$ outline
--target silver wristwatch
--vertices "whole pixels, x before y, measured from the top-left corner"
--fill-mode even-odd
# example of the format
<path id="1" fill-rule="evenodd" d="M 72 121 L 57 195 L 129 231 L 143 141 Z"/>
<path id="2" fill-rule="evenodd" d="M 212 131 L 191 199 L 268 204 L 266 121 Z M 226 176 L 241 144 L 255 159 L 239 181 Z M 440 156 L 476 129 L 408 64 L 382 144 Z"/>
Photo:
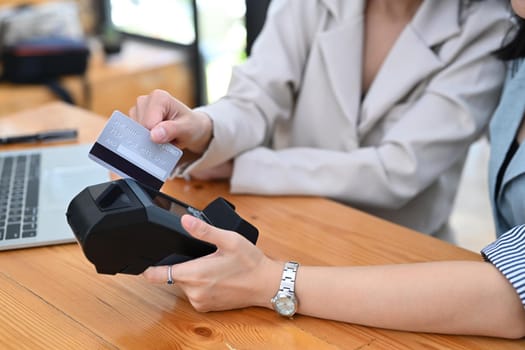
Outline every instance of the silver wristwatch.
<path id="1" fill-rule="evenodd" d="M 295 295 L 295 283 L 296 275 L 299 264 L 295 262 L 287 262 L 284 266 L 282 277 L 279 290 L 276 294 L 271 300 L 274 309 L 279 315 L 288 317 L 292 317 L 297 310 L 298 303 L 297 299 Z"/>

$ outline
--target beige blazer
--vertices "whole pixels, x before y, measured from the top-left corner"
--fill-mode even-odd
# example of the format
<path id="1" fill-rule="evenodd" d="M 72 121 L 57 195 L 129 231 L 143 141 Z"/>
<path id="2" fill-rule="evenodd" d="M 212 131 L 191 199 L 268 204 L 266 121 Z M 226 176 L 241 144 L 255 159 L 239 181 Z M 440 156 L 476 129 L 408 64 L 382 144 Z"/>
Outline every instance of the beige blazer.
<path id="1" fill-rule="evenodd" d="M 234 70 L 227 96 L 202 109 L 214 120 L 214 138 L 203 157 L 185 169 L 185 174 L 235 158 L 231 192 L 273 195 L 307 195 L 326 196 L 423 232 L 435 233 L 446 223 L 452 207 L 464 159 L 469 145 L 480 135 L 496 105 L 504 76 L 504 65 L 489 54 L 499 47 L 510 22 L 504 2 L 499 0 L 475 2 L 458 17 L 460 0 L 424 1 L 412 21 L 402 33 L 389 54 L 363 100 L 361 90 L 364 0 L 288 0 L 274 2 L 264 28 L 247 62 Z"/>

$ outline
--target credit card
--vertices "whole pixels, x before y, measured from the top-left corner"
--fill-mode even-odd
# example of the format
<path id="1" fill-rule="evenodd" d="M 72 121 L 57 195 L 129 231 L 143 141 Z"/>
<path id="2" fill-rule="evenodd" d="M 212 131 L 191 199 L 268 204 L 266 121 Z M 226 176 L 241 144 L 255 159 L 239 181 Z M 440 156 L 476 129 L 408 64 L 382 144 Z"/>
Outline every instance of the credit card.
<path id="1" fill-rule="evenodd" d="M 125 178 L 130 177 L 141 183 L 156 189 L 160 189 L 166 180 L 174 171 L 177 163 L 182 155 L 182 150 L 171 144 L 157 144 L 151 141 L 149 130 L 129 117 L 119 111 L 114 111 L 89 153 L 89 158 L 119 175 Z"/>

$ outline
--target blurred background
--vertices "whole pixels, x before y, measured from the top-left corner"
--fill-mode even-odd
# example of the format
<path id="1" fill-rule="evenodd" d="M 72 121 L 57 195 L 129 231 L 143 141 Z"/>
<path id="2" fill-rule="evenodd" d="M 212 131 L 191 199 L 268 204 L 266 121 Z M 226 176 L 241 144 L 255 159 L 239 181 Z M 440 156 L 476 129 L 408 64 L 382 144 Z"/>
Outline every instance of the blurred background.
<path id="1" fill-rule="evenodd" d="M 57 0 L 0 0 L 0 107 L 0 116 L 54 101 L 65 100 L 108 117 L 116 108 L 126 113 L 139 95 L 147 94 L 157 88 L 165 89 L 189 106 L 212 102 L 224 95 L 229 82 L 232 68 L 246 59 L 250 52 L 251 46 L 264 22 L 270 0 Z M 488 143 L 483 138 L 472 146 L 466 165 L 450 223 L 456 233 L 456 243 L 462 247 L 476 251 L 495 238 L 487 190 Z M 65 45 L 54 51 L 30 50 L 13 50 L 16 45 L 29 39 L 40 39 L 65 35 L 75 42 L 84 43 L 89 51 L 88 57 L 83 56 L 76 45 Z M 20 76 L 5 73 L 33 73 L 39 70 L 53 75 L 37 81 L 11 81 Z M 32 52 L 36 57 L 19 56 L 21 52 Z M 5 70 L 6 63 L 10 64 L 10 71 Z"/>
<path id="2" fill-rule="evenodd" d="M 75 103 L 103 114 L 111 114 L 110 106 L 103 106 L 101 92 L 115 96 L 107 103 L 114 103 L 116 109 L 129 109 L 137 96 L 148 93 L 155 88 L 165 89 L 191 106 L 215 101 L 225 93 L 230 79 L 232 67 L 240 63 L 247 57 L 253 41 L 263 24 L 269 0 L 86 0 L 0 0 L 0 47 L 7 47 L 18 42 L 12 36 L 22 39 L 29 37 L 64 35 L 66 25 L 59 20 L 66 17 L 71 18 L 71 6 L 76 8 L 76 19 L 81 27 L 83 39 L 88 42 L 90 53 L 86 70 L 82 74 L 82 81 L 76 83 L 69 73 L 59 77 L 60 85 Z M 16 90 L 20 100 L 26 100 L 25 104 L 10 93 L 11 102 L 0 98 L 0 115 L 35 105 L 35 100 L 47 102 L 35 85 L 26 84 L 22 87 L 15 84 L 8 87 Z M 29 12 L 41 14 L 32 15 L 37 20 L 22 20 Z M 103 89 L 106 84 L 112 85 L 114 90 Z M 51 90 L 50 94 L 58 95 Z"/>
<path id="3" fill-rule="evenodd" d="M 138 36 L 142 38 L 150 38 L 177 45 L 191 47 L 196 44 L 202 61 L 205 87 L 203 102 L 212 102 L 224 94 L 228 84 L 232 66 L 241 62 L 245 57 L 247 35 L 245 22 L 246 6 L 245 0 L 223 0 L 219 1 L 207 0 L 194 1 L 190 0 L 105 0 L 106 25 L 120 32 Z"/>

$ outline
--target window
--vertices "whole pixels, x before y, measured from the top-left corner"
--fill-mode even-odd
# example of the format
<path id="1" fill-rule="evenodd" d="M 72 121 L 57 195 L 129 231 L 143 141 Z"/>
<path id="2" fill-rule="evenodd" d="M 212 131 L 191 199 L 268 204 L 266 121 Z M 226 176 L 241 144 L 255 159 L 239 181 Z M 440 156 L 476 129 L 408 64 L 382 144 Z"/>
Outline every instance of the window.
<path id="1" fill-rule="evenodd" d="M 109 0 L 110 12 L 110 19 L 113 26 L 119 31 L 124 33 L 136 35 L 141 37 L 161 40 L 167 42 L 184 45 L 193 45 L 196 35 L 194 26 L 193 11 L 193 0 Z"/>
<path id="2" fill-rule="evenodd" d="M 191 47 L 196 44 L 200 55 L 196 75 L 201 86 L 200 93 L 206 97 L 200 97 L 201 103 L 212 102 L 224 95 L 229 83 L 233 66 L 242 62 L 245 58 L 246 32 L 244 19 L 246 11 L 245 0 L 106 0 L 105 16 L 108 22 L 119 32 L 143 38 L 158 40 L 167 43 Z M 203 72 L 204 78 L 199 78 L 199 71 Z M 197 8 L 197 19 L 193 16 Z M 195 26 L 196 21 L 199 27 L 197 32 Z"/>

